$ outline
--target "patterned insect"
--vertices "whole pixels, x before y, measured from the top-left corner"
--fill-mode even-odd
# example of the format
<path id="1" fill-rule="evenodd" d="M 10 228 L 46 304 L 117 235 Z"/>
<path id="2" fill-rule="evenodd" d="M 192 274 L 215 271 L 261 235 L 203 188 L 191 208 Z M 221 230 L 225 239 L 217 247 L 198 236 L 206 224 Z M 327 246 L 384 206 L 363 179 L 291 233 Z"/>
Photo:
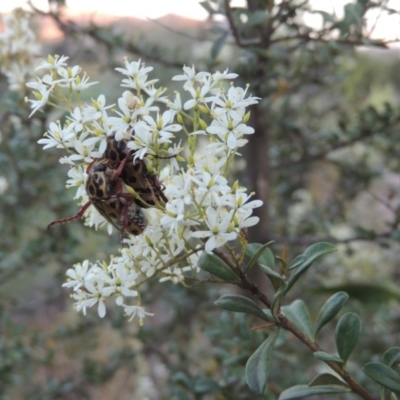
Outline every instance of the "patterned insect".
<path id="1" fill-rule="evenodd" d="M 103 157 L 108 160 L 108 165 L 114 172 L 114 178 L 120 176 L 125 184 L 133 189 L 141 197 L 136 199 L 138 204 L 143 208 L 147 208 L 161 201 L 168 202 L 168 200 L 164 193 L 165 188 L 160 182 L 156 174 L 150 174 L 147 168 L 144 160 L 140 159 L 133 160 L 134 151 L 127 147 L 128 140 L 116 140 L 115 135 L 111 135 L 107 140 L 107 146 Z"/>
<path id="2" fill-rule="evenodd" d="M 74 216 L 54 221 L 48 225 L 48 228 L 59 224 L 71 222 L 82 217 L 91 204 L 93 205 L 100 214 L 111 224 L 117 229 L 121 231 L 121 241 L 125 233 L 129 233 L 135 235 L 140 235 L 148 224 L 143 213 L 135 198 L 131 194 L 123 192 L 124 184 L 121 178 L 114 178 L 114 171 L 109 168 L 107 159 L 103 158 L 91 163 L 87 168 L 88 178 L 85 186 L 89 199 Z"/>

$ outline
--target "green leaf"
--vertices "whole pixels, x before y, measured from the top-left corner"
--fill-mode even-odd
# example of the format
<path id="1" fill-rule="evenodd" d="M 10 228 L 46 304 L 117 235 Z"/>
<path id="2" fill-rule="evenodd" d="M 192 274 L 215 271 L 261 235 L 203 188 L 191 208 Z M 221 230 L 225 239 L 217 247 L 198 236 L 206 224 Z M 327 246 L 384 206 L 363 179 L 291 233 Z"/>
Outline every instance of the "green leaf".
<path id="1" fill-rule="evenodd" d="M 340 357 L 346 362 L 354 349 L 358 341 L 361 330 L 361 322 L 360 318 L 357 314 L 353 313 L 345 313 L 340 319 L 337 324 L 336 329 L 335 336 L 337 349 Z"/>
<path id="2" fill-rule="evenodd" d="M 400 392 L 400 375 L 393 370 L 393 369 L 382 363 L 376 362 L 370 362 L 365 365 L 362 369 L 364 373 L 376 382 L 382 386 L 386 388 L 395 392 Z"/>
<path id="3" fill-rule="evenodd" d="M 273 270 L 267 266 L 262 264 L 258 264 L 260 265 L 260 269 L 265 273 L 270 280 L 273 286 L 275 291 L 279 289 L 279 287 L 281 287 L 284 282 L 283 277 L 277 272 Z"/>
<path id="4" fill-rule="evenodd" d="M 288 306 L 282 306 L 282 310 L 289 319 L 307 336 L 312 340 L 313 336 L 313 330 L 311 325 L 309 313 L 306 307 L 304 302 L 301 300 L 297 300 Z"/>
<path id="5" fill-rule="evenodd" d="M 263 264 L 260 264 L 260 268 L 267 276 L 276 278 L 281 281 L 283 282 L 283 277 L 277 272 L 273 270 L 267 266 Z"/>
<path id="6" fill-rule="evenodd" d="M 310 387 L 307 385 L 297 385 L 285 390 L 285 391 L 280 394 L 278 400 L 287 400 L 299 398 L 307 396 L 319 395 L 324 394 L 336 394 L 350 392 L 351 390 L 342 386 L 336 385 L 332 385 L 316 386 Z"/>
<path id="7" fill-rule="evenodd" d="M 271 269 L 274 269 L 275 262 L 274 261 L 274 257 L 271 251 L 268 247 L 273 242 L 269 242 L 263 245 L 259 243 L 252 243 L 247 245 L 245 252 L 250 259 L 246 267 L 245 268 L 245 272 L 251 269 L 256 262 L 259 262 L 265 265 Z"/>
<path id="8" fill-rule="evenodd" d="M 198 262 L 198 266 L 202 269 L 221 279 L 225 281 L 237 281 L 239 280 L 236 274 L 230 269 L 228 265 L 224 263 L 221 259 L 214 255 L 209 253 L 203 252 Z"/>
<path id="9" fill-rule="evenodd" d="M 325 361 L 331 361 L 336 362 L 341 364 L 345 362 L 339 357 L 335 355 L 320 351 L 317 352 L 314 352 L 313 354 L 318 360 Z"/>
<path id="10" fill-rule="evenodd" d="M 376 284 L 368 282 L 361 282 L 359 283 L 349 283 L 326 287 L 319 287 L 311 291 L 314 293 L 319 293 L 328 294 L 335 293 L 339 291 L 343 291 L 347 293 L 350 298 L 356 299 L 365 304 L 370 304 L 385 303 L 392 300 L 400 301 L 400 291 L 398 287 L 387 283 L 383 284 Z"/>
<path id="11" fill-rule="evenodd" d="M 221 51 L 226 41 L 227 35 L 228 37 L 228 33 L 227 31 L 219 37 L 213 44 L 211 50 L 211 59 L 214 60 L 217 58 Z"/>
<path id="12" fill-rule="evenodd" d="M 265 273 L 270 280 L 273 286 L 275 291 L 281 287 L 283 283 L 283 277 L 279 273 L 275 271 L 275 261 L 274 256 L 272 252 L 268 247 L 273 242 L 269 242 L 263 245 L 258 243 L 254 243 L 247 245 L 246 250 L 246 255 L 251 258 L 246 267 L 245 268 L 245 272 L 249 271 L 257 261 L 260 266 L 261 270 Z"/>
<path id="13" fill-rule="evenodd" d="M 303 262 L 297 262 L 291 265 L 289 269 L 293 269 L 294 264 L 296 269 L 287 282 L 285 293 L 286 294 L 295 283 L 299 279 L 302 274 L 304 274 L 316 259 L 326 254 L 336 251 L 336 249 L 333 245 L 324 242 L 320 242 L 313 245 L 307 248 L 303 254 L 304 258 Z"/>
<path id="14" fill-rule="evenodd" d="M 172 382 L 177 383 L 189 389 L 192 387 L 192 382 L 190 378 L 186 373 L 182 372 L 176 372 L 171 378 Z"/>
<path id="15" fill-rule="evenodd" d="M 349 386 L 346 383 L 335 376 L 329 373 L 324 373 L 317 376 L 310 382 L 309 386 L 333 385 L 337 385 L 347 387 Z"/>
<path id="16" fill-rule="evenodd" d="M 269 13 L 268 13 L 264 10 L 258 10 L 260 11 L 256 11 L 249 13 L 248 14 L 248 20 L 246 23 L 246 27 L 250 27 L 259 26 L 263 25 L 269 18 Z"/>
<path id="17" fill-rule="evenodd" d="M 336 21 L 334 16 L 333 15 L 321 10 L 315 10 L 314 13 L 320 14 L 322 16 L 325 23 L 327 22 L 334 23 Z"/>
<path id="18" fill-rule="evenodd" d="M 215 25 L 208 29 L 208 33 L 209 32 L 215 35 L 220 35 L 226 32 L 226 29 L 222 28 L 221 26 Z"/>
<path id="19" fill-rule="evenodd" d="M 303 264 L 307 259 L 307 257 L 303 255 L 298 255 L 292 262 L 289 268 L 289 270 L 294 269 Z"/>
<path id="20" fill-rule="evenodd" d="M 396 362 L 398 361 L 400 354 L 400 348 L 398 347 L 391 347 L 393 348 L 389 348 L 384 354 L 382 358 L 382 362 L 386 365 L 390 367 L 393 367 Z"/>
<path id="21" fill-rule="evenodd" d="M 211 379 L 202 377 L 198 377 L 195 379 L 193 379 L 193 384 L 191 389 L 192 389 L 194 393 L 206 393 L 218 390 L 219 387 L 217 383 Z"/>
<path id="22" fill-rule="evenodd" d="M 216 12 L 215 11 L 211 6 L 208 1 L 200 1 L 199 4 L 211 15 L 212 15 Z"/>
<path id="23" fill-rule="evenodd" d="M 318 333 L 322 327 L 335 317 L 349 297 L 347 293 L 343 292 L 338 292 L 329 298 L 324 304 L 321 308 L 317 317 L 317 319 L 315 331 L 314 338 L 316 338 Z"/>
<path id="24" fill-rule="evenodd" d="M 310 265 L 318 258 L 326 254 L 337 251 L 336 247 L 329 243 L 325 242 L 320 242 L 312 245 L 307 248 L 302 255 L 296 257 L 293 261 L 289 269 L 293 269 L 298 267 L 304 263 L 310 263 Z"/>
<path id="25" fill-rule="evenodd" d="M 255 315 L 262 319 L 266 321 L 272 321 L 262 310 L 259 306 L 250 299 L 244 296 L 227 294 L 219 298 L 215 303 L 218 307 L 226 310 L 243 313 Z"/>
<path id="26" fill-rule="evenodd" d="M 286 292 L 286 288 L 287 284 L 285 282 L 277 291 L 274 296 L 272 300 L 271 306 L 271 310 L 272 314 L 276 320 L 278 318 L 279 308 L 280 308 L 281 300 Z"/>
<path id="27" fill-rule="evenodd" d="M 287 270 L 287 264 L 286 260 L 279 256 L 275 256 L 275 259 L 279 261 L 281 265 L 279 269 L 285 271 Z"/>
<path id="28" fill-rule="evenodd" d="M 270 309 L 263 309 L 264 314 L 265 314 L 268 321 L 270 322 L 274 322 L 276 321 Z"/>
<path id="29" fill-rule="evenodd" d="M 275 332 L 271 333 L 269 337 L 265 340 L 253 354 L 249 359 L 246 364 L 245 372 L 246 378 L 247 383 L 251 390 L 258 394 L 262 394 L 264 392 L 268 379 L 271 366 L 271 361 L 272 351 L 275 343 L 279 335 L 280 330 L 276 330 Z"/>

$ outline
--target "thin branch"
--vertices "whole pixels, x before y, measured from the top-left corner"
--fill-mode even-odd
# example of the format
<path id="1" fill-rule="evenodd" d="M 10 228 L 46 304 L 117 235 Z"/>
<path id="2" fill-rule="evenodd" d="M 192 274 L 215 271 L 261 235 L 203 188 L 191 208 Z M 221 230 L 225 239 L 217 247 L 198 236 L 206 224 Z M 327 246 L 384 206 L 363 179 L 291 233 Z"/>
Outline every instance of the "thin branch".
<path id="1" fill-rule="evenodd" d="M 333 146 L 326 150 L 313 154 L 305 154 L 301 159 L 293 161 L 284 162 L 279 164 L 271 165 L 271 170 L 277 170 L 295 167 L 302 164 L 306 164 L 324 159 L 326 156 L 336 150 L 350 146 L 357 142 L 367 139 L 377 134 L 381 133 L 381 130 L 372 130 L 364 132 L 358 136 L 343 142 L 337 144 Z M 393 126 L 400 121 L 396 120 L 390 125 L 385 126 L 385 128 L 389 128 Z"/>
<path id="2" fill-rule="evenodd" d="M 278 326 L 285 330 L 290 332 L 304 344 L 313 352 L 320 351 L 322 350 L 317 343 L 314 342 L 305 335 L 281 312 L 279 312 Z M 374 400 L 374 398 L 357 382 L 352 378 L 348 372 L 342 369 L 342 367 L 335 362 L 329 361 L 324 362 L 341 377 L 349 386 L 352 390 L 365 400 Z M 248 290 L 260 301 L 269 308 L 271 305 L 269 301 L 263 293 L 259 291 L 259 290 L 255 284 L 249 280 L 247 276 L 242 276 L 240 287 Z"/>
<path id="3" fill-rule="evenodd" d="M 151 22 L 172 33 L 181 37 L 189 39 L 193 41 L 202 42 L 204 42 L 204 40 L 194 36 L 192 36 L 186 33 L 179 30 L 174 29 L 162 23 L 156 19 L 151 18 L 146 16 L 146 19 Z M 212 40 L 208 40 L 206 41 L 210 41 Z"/>
<path id="4" fill-rule="evenodd" d="M 231 31 L 235 39 L 236 44 L 240 47 L 247 47 L 243 44 L 234 21 L 232 10 L 230 6 L 230 0 L 224 0 L 224 1 L 226 16 L 228 20 Z"/>
<path id="5" fill-rule="evenodd" d="M 373 241 L 379 239 L 391 238 L 393 234 L 398 230 L 393 229 L 392 230 L 380 233 L 371 233 L 371 235 L 360 235 L 349 238 L 343 239 L 339 239 L 331 237 L 315 237 L 313 238 L 309 237 L 305 238 L 297 237 L 269 237 L 261 240 L 262 243 L 270 241 L 273 241 L 277 243 L 284 243 L 301 246 L 305 245 L 309 245 L 313 244 L 317 242 L 328 242 L 338 244 L 345 244 L 358 241 Z"/>
<path id="6" fill-rule="evenodd" d="M 45 12 L 35 7 L 30 0 L 27 1 L 29 5 L 35 13 L 52 18 L 60 30 L 66 35 L 76 34 L 79 35 L 85 35 L 90 37 L 109 48 L 116 46 L 112 41 L 113 37 L 111 35 L 107 36 L 100 34 L 100 30 L 98 26 L 93 24 L 88 28 L 84 28 L 72 21 L 62 21 L 60 15 L 53 12 Z M 181 69 L 182 65 L 182 62 L 169 61 L 160 57 L 155 56 L 154 53 L 146 53 L 139 47 L 125 41 L 123 41 L 117 46 L 133 54 L 137 54 L 151 61 L 156 62 L 168 67 Z"/>
<path id="7" fill-rule="evenodd" d="M 329 43 L 334 42 L 338 44 L 354 46 L 360 46 L 373 45 L 379 47 L 387 47 L 387 45 L 400 42 L 398 39 L 383 41 L 377 39 L 372 41 L 367 44 L 362 40 L 358 39 L 356 40 L 352 39 L 328 38 L 321 35 L 321 36 L 314 37 L 310 36 L 310 33 L 303 34 L 299 34 L 294 35 L 282 36 L 271 40 L 271 44 L 275 44 L 281 42 L 300 40 L 303 42 L 320 42 Z"/>
<path id="8" fill-rule="evenodd" d="M 326 364 L 333 370 L 349 385 L 353 392 L 357 393 L 361 397 L 366 400 L 375 400 L 360 384 L 353 379 L 347 371 L 342 369 L 342 366 L 335 362 L 331 361 L 325 361 Z M 318 344 L 312 341 L 305 335 L 281 312 L 279 316 L 279 321 L 283 329 L 289 331 L 306 345 L 312 352 L 321 351 L 321 349 Z"/>

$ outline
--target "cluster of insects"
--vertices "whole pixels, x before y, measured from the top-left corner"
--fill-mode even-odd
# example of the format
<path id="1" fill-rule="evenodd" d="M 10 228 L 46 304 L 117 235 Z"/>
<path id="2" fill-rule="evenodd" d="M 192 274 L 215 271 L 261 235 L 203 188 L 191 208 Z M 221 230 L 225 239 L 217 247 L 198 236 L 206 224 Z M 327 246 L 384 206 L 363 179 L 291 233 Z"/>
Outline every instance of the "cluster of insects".
<path id="1" fill-rule="evenodd" d="M 83 205 L 77 213 L 70 217 L 51 222 L 48 227 L 80 219 L 92 204 L 106 220 L 121 232 L 121 241 L 125 234 L 140 235 L 148 224 L 142 210 L 154 206 L 158 203 L 168 201 L 164 193 L 165 187 L 161 185 L 157 175 L 149 173 L 144 160 L 140 159 L 134 160 L 134 151 L 127 147 L 128 140 L 116 140 L 114 134 L 107 138 L 106 149 L 102 157 L 93 161 L 87 168 L 88 177 L 85 186 L 89 201 Z"/>

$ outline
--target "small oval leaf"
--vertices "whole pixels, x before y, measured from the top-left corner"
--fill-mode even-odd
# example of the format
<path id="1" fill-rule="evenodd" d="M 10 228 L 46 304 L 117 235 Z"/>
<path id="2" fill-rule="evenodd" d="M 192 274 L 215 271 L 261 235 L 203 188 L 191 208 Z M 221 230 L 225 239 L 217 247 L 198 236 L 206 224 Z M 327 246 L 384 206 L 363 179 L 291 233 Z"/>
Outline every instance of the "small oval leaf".
<path id="1" fill-rule="evenodd" d="M 211 6 L 208 1 L 200 1 L 199 4 L 211 15 L 212 15 L 216 12 L 215 11 Z"/>
<path id="2" fill-rule="evenodd" d="M 232 295 L 228 294 L 220 297 L 215 303 L 218 307 L 226 310 L 243 313 L 255 315 L 262 319 L 266 321 L 271 322 L 271 320 L 262 310 L 257 304 L 250 299 L 246 297 L 238 295 Z"/>
<path id="3" fill-rule="evenodd" d="M 400 348 L 398 347 L 391 347 L 393 348 L 389 348 L 384 354 L 382 358 L 382 362 L 386 365 L 390 367 L 393 367 L 397 360 L 398 362 L 400 355 Z"/>
<path id="4" fill-rule="evenodd" d="M 287 400 L 299 398 L 307 396 L 319 395 L 324 394 L 336 394 L 350 392 L 351 390 L 342 386 L 337 385 L 333 385 L 315 386 L 311 387 L 307 385 L 297 385 L 287 389 L 281 393 L 278 400 Z"/>
<path id="5" fill-rule="evenodd" d="M 283 306 L 281 309 L 290 320 L 310 339 L 312 340 L 313 336 L 313 330 L 311 324 L 309 313 L 304 302 L 301 300 L 297 300 L 288 306 Z"/>
<path id="6" fill-rule="evenodd" d="M 333 245 L 324 242 L 320 242 L 313 245 L 307 248 L 303 254 L 306 258 L 300 263 L 296 263 L 296 270 L 292 274 L 288 280 L 285 293 L 286 294 L 302 275 L 303 275 L 316 259 L 326 254 L 336 251 L 336 249 Z M 293 270 L 293 265 L 289 268 Z"/>
<path id="7" fill-rule="evenodd" d="M 347 293 L 343 292 L 338 292 L 329 298 L 324 304 L 321 308 L 319 313 L 317 319 L 314 337 L 316 338 L 318 333 L 322 327 L 335 317 L 349 297 Z"/>
<path id="8" fill-rule="evenodd" d="M 324 352 L 320 351 L 316 352 L 313 353 L 313 354 L 318 360 L 325 361 L 333 361 L 341 364 L 345 362 L 338 356 Z"/>
<path id="9" fill-rule="evenodd" d="M 230 269 L 228 265 L 224 263 L 221 259 L 214 255 L 209 253 L 203 252 L 198 262 L 198 266 L 202 269 L 223 280 L 228 281 L 238 281 L 237 275 Z"/>
<path id="10" fill-rule="evenodd" d="M 360 318 L 357 314 L 353 313 L 345 313 L 340 319 L 337 324 L 336 329 L 335 336 L 337 349 L 340 357 L 346 362 L 354 349 L 358 341 L 361 330 L 361 322 Z"/>
<path id="11" fill-rule="evenodd" d="M 331 374 L 327 373 L 324 373 L 317 376 L 310 382 L 309 386 L 333 385 L 337 385 L 347 387 L 349 386 L 346 383 L 335 376 Z"/>
<path id="12" fill-rule="evenodd" d="M 353 282 L 351 283 L 347 283 L 331 286 L 319 287 L 311 290 L 315 293 L 333 294 L 339 291 L 343 291 L 347 293 L 351 299 L 356 299 L 365 304 L 369 304 L 386 303 L 393 300 L 400 301 L 400 292 L 399 288 L 387 283 L 383 284 L 379 283 L 363 282 Z"/>
<path id="13" fill-rule="evenodd" d="M 246 378 L 247 383 L 251 390 L 258 394 L 262 394 L 264 392 L 268 379 L 271 366 L 271 357 L 273 348 L 276 341 L 279 335 L 280 330 L 277 330 L 269 335 L 269 336 L 259 347 L 253 354 L 249 359 L 246 364 L 245 372 Z"/>
<path id="14" fill-rule="evenodd" d="M 228 32 L 224 32 L 218 39 L 216 39 L 212 46 L 211 51 L 211 59 L 214 60 L 217 58 L 223 47 L 225 43 L 228 36 Z"/>
<path id="15" fill-rule="evenodd" d="M 245 266 L 245 271 L 250 270 L 255 263 L 259 262 L 267 266 L 272 269 L 274 269 L 274 257 L 271 250 L 267 247 L 274 242 L 269 242 L 263 245 L 259 243 L 251 243 L 246 246 L 245 253 L 250 259 L 246 267 Z"/>
<path id="16" fill-rule="evenodd" d="M 279 289 L 279 287 L 281 287 L 284 282 L 283 277 L 277 272 L 273 270 L 267 266 L 263 264 L 259 264 L 260 268 L 267 276 L 270 280 L 272 284 L 275 291 Z"/>
<path id="17" fill-rule="evenodd" d="M 207 393 L 218 390 L 219 386 L 216 382 L 209 378 L 202 377 L 198 377 L 193 380 L 192 391 L 197 394 L 202 394 Z"/>
<path id="18" fill-rule="evenodd" d="M 283 277 L 277 272 L 273 270 L 267 266 L 263 264 L 260 264 L 260 268 L 265 274 L 269 276 L 274 277 L 282 281 L 283 281 Z"/>
<path id="19" fill-rule="evenodd" d="M 303 254 L 306 256 L 309 261 L 309 262 L 313 262 L 318 258 L 323 255 L 333 252 L 337 251 L 336 247 L 333 245 L 329 243 L 325 242 L 320 242 L 314 244 L 310 246 L 305 250 Z"/>
<path id="20" fill-rule="evenodd" d="M 395 392 L 400 392 L 400 375 L 395 371 L 393 369 L 382 363 L 376 362 L 370 362 L 365 365 L 362 369 L 364 373 L 376 382 L 382 386 L 386 388 Z"/>
<path id="21" fill-rule="evenodd" d="M 289 269 L 293 269 L 298 267 L 304 264 L 309 264 L 308 266 L 312 264 L 316 259 L 326 254 L 328 254 L 337 250 L 336 247 L 329 243 L 325 242 L 320 242 L 312 245 L 307 248 L 302 255 L 296 257 L 293 261 Z"/>
<path id="22" fill-rule="evenodd" d="M 307 259 L 307 257 L 303 255 L 298 255 L 292 262 L 289 268 L 289 270 L 294 269 L 303 264 Z"/>

